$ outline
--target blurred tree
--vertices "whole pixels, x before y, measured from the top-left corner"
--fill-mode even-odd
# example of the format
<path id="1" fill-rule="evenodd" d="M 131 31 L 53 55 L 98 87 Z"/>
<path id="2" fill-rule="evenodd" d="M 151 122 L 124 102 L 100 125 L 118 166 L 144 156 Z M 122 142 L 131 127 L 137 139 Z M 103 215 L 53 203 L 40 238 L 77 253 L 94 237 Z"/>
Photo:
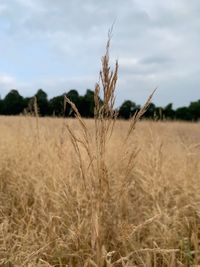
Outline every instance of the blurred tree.
<path id="1" fill-rule="evenodd" d="M 121 105 L 119 109 L 119 114 L 117 115 L 121 118 L 128 119 L 133 116 L 133 115 L 140 107 L 133 102 L 129 100 L 125 100 L 127 101 L 124 101 L 122 105 Z"/>
<path id="2" fill-rule="evenodd" d="M 64 93 L 63 95 L 57 96 L 53 98 L 49 101 L 49 106 L 50 114 L 56 116 L 63 116 L 64 112 Z"/>
<path id="3" fill-rule="evenodd" d="M 71 89 L 68 93 L 58 96 L 54 97 L 48 102 L 48 97 L 46 92 L 41 89 L 39 89 L 35 95 L 36 97 L 40 115 L 43 116 L 49 115 L 62 116 L 64 115 L 64 96 L 66 95 L 76 106 L 83 117 L 94 117 L 94 92 L 88 88 L 84 96 L 80 96 L 76 89 Z M 173 104 L 169 103 L 165 108 L 157 107 L 151 102 L 144 116 L 146 118 L 154 119 L 154 118 L 162 120 L 163 118 L 170 119 L 185 120 L 189 121 L 191 120 L 196 121 L 200 120 L 200 100 L 189 103 L 191 104 L 187 107 L 181 107 L 173 111 Z M 0 114 L 7 115 L 16 115 L 22 113 L 25 109 L 29 112 L 34 112 L 34 98 L 27 97 L 23 98 L 15 88 L 6 95 L 4 99 L 0 99 Z M 130 100 L 127 100 L 120 106 L 118 114 L 120 118 L 128 119 L 132 117 L 135 112 L 141 108 Z M 74 112 L 68 104 L 65 111 L 65 116 L 75 116 Z M 103 104 L 103 102 L 100 98 L 100 103 Z"/>
<path id="4" fill-rule="evenodd" d="M 74 103 L 79 111 L 80 113 L 80 97 L 78 93 L 75 89 L 71 89 L 66 95 L 70 100 L 71 101 Z M 65 116 L 69 116 L 73 117 L 75 116 L 74 112 L 71 108 L 70 105 L 67 105 L 65 113 Z"/>
<path id="5" fill-rule="evenodd" d="M 2 110 L 2 114 L 9 115 L 15 115 L 19 114 L 24 111 L 25 106 L 23 97 L 19 94 L 17 90 L 13 89 L 5 96 L 5 97 L 3 101 L 1 102 Z"/>
<path id="6" fill-rule="evenodd" d="M 176 119 L 181 120 L 185 120 L 189 121 L 192 120 L 192 115 L 189 109 L 187 108 L 189 107 L 181 107 L 179 108 L 175 111 L 175 115 Z"/>
<path id="7" fill-rule="evenodd" d="M 191 114 L 193 120 L 195 121 L 200 120 L 200 100 L 199 100 L 195 102 L 191 102 L 189 107 L 189 111 Z"/>
<path id="8" fill-rule="evenodd" d="M 26 112 L 30 113 L 29 112 L 31 113 L 35 111 L 34 110 L 33 104 L 34 100 L 33 97 L 28 97 L 24 98 L 25 113 Z"/>
<path id="9" fill-rule="evenodd" d="M 49 113 L 49 105 L 47 93 L 45 92 L 41 89 L 39 89 L 35 95 L 37 99 L 37 104 L 39 109 L 39 113 L 41 116 L 45 116 L 49 115 L 50 111 Z"/>
<path id="10" fill-rule="evenodd" d="M 93 117 L 94 115 L 94 92 L 91 90 L 87 89 L 86 94 L 82 97 L 80 97 L 80 101 L 79 110 L 80 114 L 84 117 Z"/>
<path id="11" fill-rule="evenodd" d="M 159 120 L 163 120 L 164 110 L 162 107 L 156 107 L 155 110 L 155 119 Z"/>
<path id="12" fill-rule="evenodd" d="M 150 103 L 148 108 L 144 115 L 145 118 L 148 118 L 153 119 L 155 116 L 156 107 L 154 103 Z"/>
<path id="13" fill-rule="evenodd" d="M 173 109 L 173 104 L 171 103 L 169 103 L 163 110 L 164 117 L 167 119 L 174 119 L 175 115 L 175 111 Z"/>
<path id="14" fill-rule="evenodd" d="M 3 100 L 1 99 L 1 95 L 0 98 L 0 116 L 2 114 L 3 110 Z"/>

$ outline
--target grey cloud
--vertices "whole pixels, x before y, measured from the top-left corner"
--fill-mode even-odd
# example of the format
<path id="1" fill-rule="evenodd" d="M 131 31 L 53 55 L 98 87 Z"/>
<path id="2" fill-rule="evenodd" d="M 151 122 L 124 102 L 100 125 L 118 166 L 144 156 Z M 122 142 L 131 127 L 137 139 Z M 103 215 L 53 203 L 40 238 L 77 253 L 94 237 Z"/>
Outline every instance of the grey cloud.
<path id="1" fill-rule="evenodd" d="M 155 56 L 147 57 L 140 60 L 140 63 L 146 65 L 152 64 L 161 65 L 165 64 L 170 62 L 172 60 L 168 57 L 166 57 L 157 55 Z"/>
<path id="2" fill-rule="evenodd" d="M 181 103 L 192 97 L 191 92 L 196 99 L 199 95 L 198 85 L 200 81 L 197 74 L 200 70 L 198 63 L 200 59 L 199 48 L 200 37 L 199 33 L 200 29 L 200 2 L 196 0 L 170 0 L 166 1 L 154 0 L 129 0 L 125 1 L 119 0 L 104 0 L 100 1 L 88 0 L 83 1 L 79 0 L 1 0 L 0 9 L 0 32 L 13 42 L 13 51 L 17 51 L 22 42 L 28 45 L 40 42 L 47 45 L 49 50 L 65 69 L 74 68 L 63 78 L 61 73 L 59 78 L 49 76 L 49 83 L 39 76 L 37 84 L 32 80 L 31 84 L 36 87 L 40 83 L 44 86 L 49 87 L 52 93 L 68 84 L 73 87 L 87 87 L 91 80 L 86 78 L 98 76 L 98 69 L 100 65 L 100 59 L 103 52 L 108 29 L 116 19 L 112 41 L 111 60 L 118 57 L 120 66 L 119 95 L 120 99 L 128 98 L 136 96 L 140 103 L 149 88 L 160 87 L 159 99 L 163 102 L 175 97 L 174 102 Z M 25 47 L 23 57 L 30 57 Z M 0 48 L 7 45 L 4 38 L 5 45 L 1 41 Z M 42 53 L 38 55 L 38 60 L 42 59 Z M 70 80 L 71 73 L 74 78 Z"/>

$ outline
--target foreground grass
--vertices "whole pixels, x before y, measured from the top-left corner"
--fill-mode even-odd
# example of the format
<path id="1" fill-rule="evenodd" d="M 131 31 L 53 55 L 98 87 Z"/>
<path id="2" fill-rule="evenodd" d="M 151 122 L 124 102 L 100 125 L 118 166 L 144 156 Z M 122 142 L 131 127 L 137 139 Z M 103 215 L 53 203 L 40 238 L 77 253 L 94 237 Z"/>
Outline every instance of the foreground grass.
<path id="1" fill-rule="evenodd" d="M 130 123 L 117 120 L 113 134 L 108 140 L 104 156 L 105 166 L 99 168 L 93 163 L 84 146 L 80 145 L 78 154 L 74 147 L 72 137 L 69 133 L 69 126 L 78 139 L 82 137 L 83 133 L 77 120 L 47 119 L 36 119 L 28 117 L 0 117 L 0 266 L 124 266 L 200 266 L 200 145 L 199 124 L 171 122 L 140 122 L 128 140 L 124 142 Z M 96 155 L 95 124 L 94 120 L 86 120 L 87 130 L 91 133 L 89 147 L 92 155 Z M 101 181 L 101 190 L 96 192 L 97 185 L 95 180 L 99 175 L 103 177 Z M 99 173 L 102 168 L 106 170 Z M 81 154 L 81 162 L 78 155 Z"/>

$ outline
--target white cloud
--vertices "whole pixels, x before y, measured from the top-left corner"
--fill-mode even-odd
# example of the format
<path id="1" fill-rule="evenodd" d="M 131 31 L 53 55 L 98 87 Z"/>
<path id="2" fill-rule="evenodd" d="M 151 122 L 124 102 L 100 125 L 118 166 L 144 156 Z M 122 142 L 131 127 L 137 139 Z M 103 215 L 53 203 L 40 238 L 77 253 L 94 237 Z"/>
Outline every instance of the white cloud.
<path id="1" fill-rule="evenodd" d="M 0 74 L 0 88 L 1 88 L 0 92 L 0 96 L 5 95 L 5 94 L 9 89 L 13 88 L 14 85 L 15 87 L 16 82 L 15 78 L 7 74 L 1 73 Z"/>
<path id="2" fill-rule="evenodd" d="M 14 77 L 10 76 L 6 74 L 0 74 L 0 84 L 4 85 L 9 86 L 15 83 L 16 82 Z"/>

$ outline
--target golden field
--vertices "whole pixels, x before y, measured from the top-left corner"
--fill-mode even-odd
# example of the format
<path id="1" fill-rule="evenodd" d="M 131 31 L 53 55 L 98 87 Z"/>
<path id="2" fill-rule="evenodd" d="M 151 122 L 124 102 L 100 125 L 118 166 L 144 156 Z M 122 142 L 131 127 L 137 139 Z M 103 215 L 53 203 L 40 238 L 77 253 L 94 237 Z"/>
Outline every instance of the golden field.
<path id="1" fill-rule="evenodd" d="M 109 266 L 139 266 L 154 267 L 169 266 L 173 267 L 182 266 L 200 266 L 200 123 L 161 122 L 141 121 L 136 124 L 136 129 L 132 129 L 126 139 L 131 121 L 116 121 L 112 134 L 106 133 L 105 138 L 101 138 L 102 131 L 98 133 L 96 129 L 108 129 L 101 126 L 95 125 L 95 120 L 43 118 L 25 117 L 0 117 L 0 266 L 26 266 L 30 267 L 39 266 L 96 266 L 100 267 Z"/>

